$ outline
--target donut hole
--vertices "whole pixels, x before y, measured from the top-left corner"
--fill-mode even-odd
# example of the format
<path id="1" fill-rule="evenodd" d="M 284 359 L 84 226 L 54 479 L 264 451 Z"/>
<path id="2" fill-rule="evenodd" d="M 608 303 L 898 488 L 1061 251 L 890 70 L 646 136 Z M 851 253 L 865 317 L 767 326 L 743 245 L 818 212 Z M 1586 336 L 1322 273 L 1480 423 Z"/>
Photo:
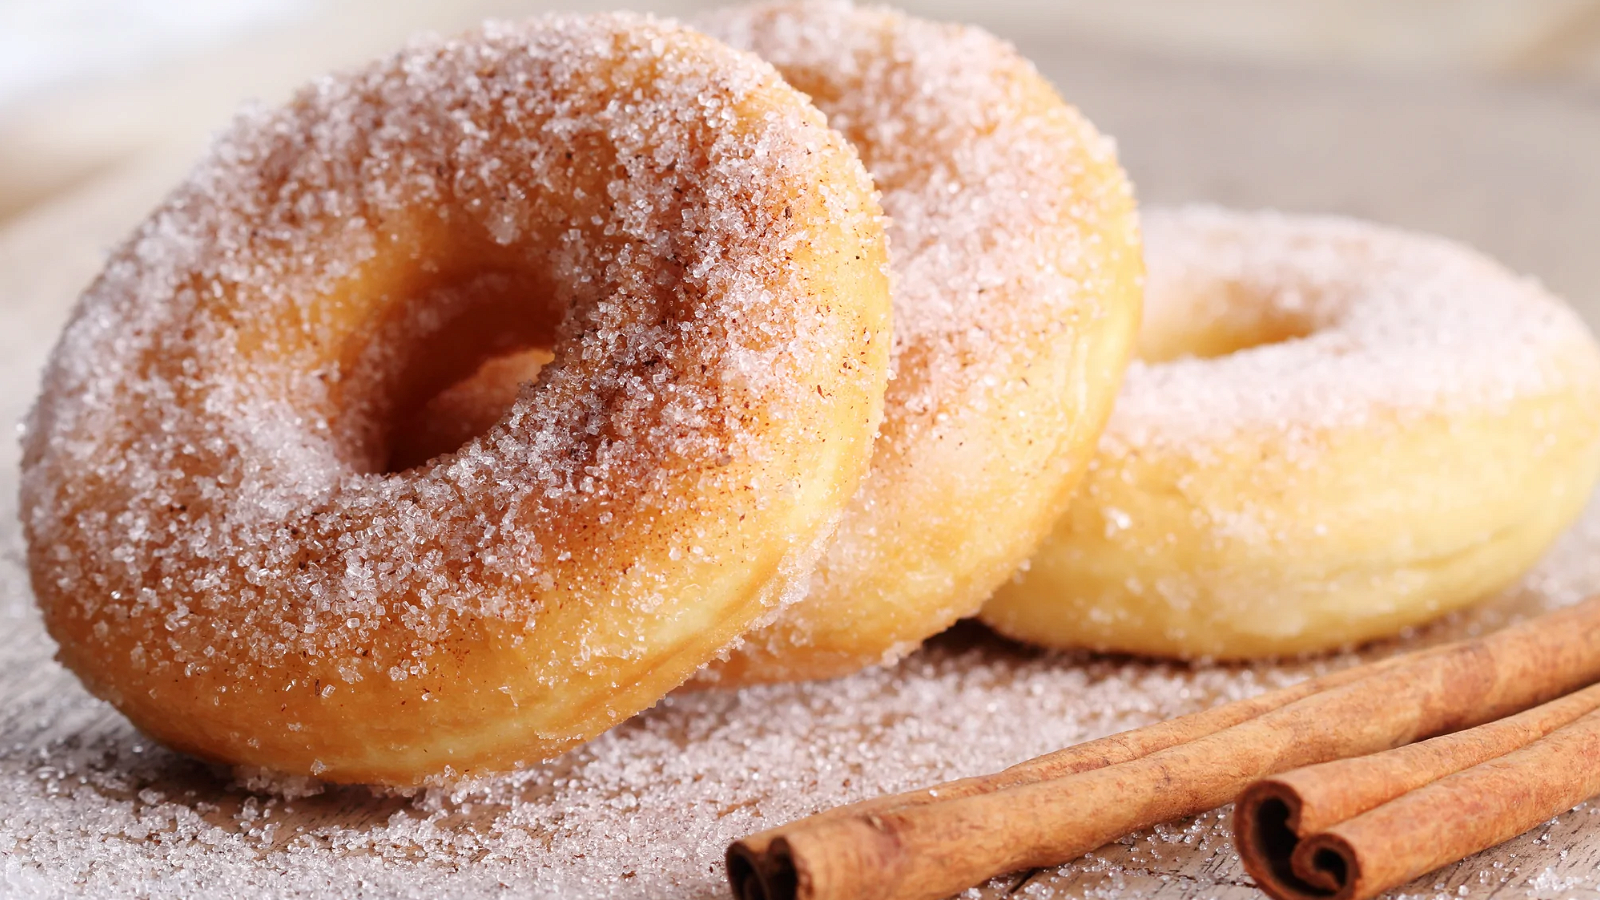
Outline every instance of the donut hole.
<path id="1" fill-rule="evenodd" d="M 388 318 L 369 332 L 365 342 L 347 352 L 349 383 L 342 388 L 347 455 L 356 470 L 382 474 L 403 472 L 455 451 L 494 426 L 514 402 L 523 382 L 534 380 L 551 359 L 559 313 L 549 300 L 554 289 L 535 273 L 504 268 L 491 268 L 469 273 L 429 273 L 413 286 L 413 294 L 389 305 Z"/>
<path id="2" fill-rule="evenodd" d="M 1308 337 L 1320 327 L 1312 313 L 1314 306 L 1302 292 L 1286 288 L 1272 288 L 1235 281 L 1218 281 L 1202 284 L 1167 282 L 1152 276 L 1146 290 L 1145 319 L 1139 335 L 1136 352 L 1139 359 L 1155 364 L 1183 358 L 1212 359 L 1255 348 Z"/>
<path id="3" fill-rule="evenodd" d="M 471 440 L 486 433 L 505 417 L 526 384 L 536 382 L 540 371 L 555 357 L 547 346 L 528 346 L 488 357 L 467 377 L 444 386 L 422 401 L 398 412 L 390 439 L 388 471 L 396 472 L 422 465 L 437 457 L 457 451 Z"/>

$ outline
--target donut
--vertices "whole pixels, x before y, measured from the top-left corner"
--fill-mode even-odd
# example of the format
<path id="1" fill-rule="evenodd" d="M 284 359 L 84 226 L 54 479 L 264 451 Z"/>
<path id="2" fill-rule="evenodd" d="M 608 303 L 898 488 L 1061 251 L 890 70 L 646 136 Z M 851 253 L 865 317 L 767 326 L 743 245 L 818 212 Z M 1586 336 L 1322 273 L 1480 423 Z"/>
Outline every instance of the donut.
<path id="1" fill-rule="evenodd" d="M 859 152 L 883 194 L 894 275 L 894 373 L 868 479 L 852 501 L 804 599 L 752 634 L 696 683 L 726 686 L 838 676 L 899 657 L 978 607 L 1023 561 L 1064 508 L 1103 426 L 1137 331 L 1141 262 L 1132 194 L 1110 143 L 1074 112 L 1013 48 L 980 29 L 922 21 L 890 10 L 832 2 L 780 2 L 714 12 L 696 23 L 714 36 L 762 56 L 818 105 Z M 463 402 L 441 408 L 418 432 L 454 435 L 449 422 L 492 421 L 518 379 L 514 364 L 486 369 L 458 391 Z"/>
<path id="2" fill-rule="evenodd" d="M 980 618 L 1005 635 L 1036 644 L 1182 657 L 1246 658 L 1320 651 L 1388 636 L 1500 591 L 1530 567 L 1582 508 L 1600 472 L 1600 351 L 1575 313 L 1540 286 L 1457 244 L 1346 219 L 1237 212 L 1205 207 L 1147 212 L 1144 219 L 1149 279 L 1138 352 L 1080 494 L 1022 573 L 996 593 Z"/>
<path id="3" fill-rule="evenodd" d="M 830 677 L 896 659 L 979 607 L 1024 561 L 1068 503 L 1108 417 L 1138 330 L 1143 265 L 1132 190 L 1110 141 L 1068 105 L 1016 49 L 981 29 L 916 19 L 888 9 L 836 2 L 783 2 L 721 11 L 702 23 L 714 35 L 772 62 L 790 84 L 807 93 L 860 154 L 879 188 L 888 217 L 894 286 L 894 370 L 870 472 L 850 504 L 805 596 L 712 669 L 724 684 Z"/>
<path id="4" fill-rule="evenodd" d="M 417 43 L 365 68 L 312 83 L 284 109 L 246 111 L 189 177 L 115 253 L 81 301 L 52 356 L 25 434 L 22 500 L 32 584 L 63 663 L 152 737 L 202 758 L 339 781 L 406 785 L 515 767 L 554 755 L 653 703 L 797 590 L 867 468 L 888 374 L 891 322 L 885 231 L 868 173 L 820 114 L 766 64 L 685 28 L 634 15 L 545 17 Z M 492 355 L 545 346 L 550 362 L 493 427 L 454 452 L 402 470 L 392 464 L 393 426 Z"/>

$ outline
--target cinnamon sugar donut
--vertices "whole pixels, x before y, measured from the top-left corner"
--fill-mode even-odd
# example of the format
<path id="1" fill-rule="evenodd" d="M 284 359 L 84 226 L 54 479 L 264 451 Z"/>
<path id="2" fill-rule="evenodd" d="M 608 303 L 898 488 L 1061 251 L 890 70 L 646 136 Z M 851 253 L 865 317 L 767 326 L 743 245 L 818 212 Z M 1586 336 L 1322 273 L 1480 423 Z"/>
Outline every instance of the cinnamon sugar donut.
<path id="1" fill-rule="evenodd" d="M 1138 327 L 1142 265 L 1132 192 L 1111 144 L 1069 106 L 1014 48 L 978 28 L 915 19 L 887 9 L 836 2 L 782 2 L 724 11 L 705 22 L 711 33 L 774 64 L 789 83 L 808 94 L 860 153 L 883 195 L 895 282 L 894 370 L 870 473 L 850 505 L 805 597 L 714 668 L 723 683 L 825 677 L 896 659 L 978 607 L 1026 558 L 1071 497 L 1108 415 Z"/>
<path id="2" fill-rule="evenodd" d="M 843 2 L 782 2 L 721 11 L 699 23 L 714 35 L 771 61 L 791 84 L 808 94 L 858 150 L 881 190 L 888 215 L 895 284 L 894 369 L 871 473 L 852 502 L 806 596 L 710 670 L 705 679 L 725 685 L 834 676 L 895 659 L 977 607 L 1026 557 L 1067 502 L 1103 425 L 1136 331 L 1141 265 L 1131 192 L 1111 147 L 1009 46 L 979 29 L 923 21 L 881 8 L 857 8 Z M 496 417 L 492 404 L 515 394 L 515 367 L 490 367 L 458 391 L 461 402 L 435 410 L 441 418 L 480 422 Z M 436 421 L 419 425 L 422 433 L 451 433 L 451 426 Z"/>
<path id="3" fill-rule="evenodd" d="M 1079 497 L 1023 573 L 986 605 L 981 618 L 1005 634 L 1035 643 L 1179 656 L 1236 658 L 1315 651 L 1389 635 L 1500 590 L 1531 565 L 1581 509 L 1600 471 L 1600 354 L 1583 323 L 1536 284 L 1459 245 L 1348 220 L 1187 209 L 1145 216 L 1149 279 L 1140 349 Z"/>
<path id="4" fill-rule="evenodd" d="M 313 83 L 283 110 L 246 113 L 191 176 L 124 244 L 83 299 L 52 358 L 25 439 L 23 502 L 33 586 L 64 663 L 153 737 L 203 757 L 337 780 L 404 784 L 546 758 L 657 701 L 795 587 L 865 469 L 888 370 L 889 306 L 884 234 L 869 178 L 850 149 L 770 66 L 681 27 L 619 14 L 494 24 L 458 40 L 426 40 L 362 70 Z M 521 346 L 550 346 L 553 361 L 494 427 L 453 454 L 396 472 L 392 424 L 491 354 Z"/>

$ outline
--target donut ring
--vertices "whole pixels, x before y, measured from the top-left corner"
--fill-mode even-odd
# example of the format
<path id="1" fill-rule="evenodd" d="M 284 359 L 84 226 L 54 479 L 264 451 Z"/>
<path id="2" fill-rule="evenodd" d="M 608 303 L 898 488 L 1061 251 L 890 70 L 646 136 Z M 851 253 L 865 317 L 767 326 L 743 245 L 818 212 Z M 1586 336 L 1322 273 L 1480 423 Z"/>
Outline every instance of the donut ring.
<path id="1" fill-rule="evenodd" d="M 871 182 L 850 149 L 768 65 L 683 28 L 632 15 L 494 23 L 460 40 L 428 40 L 348 76 L 317 81 L 285 109 L 244 115 L 197 170 L 121 248 L 83 299 L 53 356 L 25 440 L 23 495 L 32 582 L 63 662 L 152 736 L 203 757 L 347 782 L 405 783 L 504 768 L 553 755 L 653 703 L 774 606 L 806 570 L 865 469 L 887 375 L 889 334 L 886 246 Z M 406 471 L 386 471 L 391 421 L 510 342 L 553 347 L 553 361 L 496 426 L 454 454 Z"/>
<path id="2" fill-rule="evenodd" d="M 807 93 L 858 151 L 877 182 L 890 223 L 890 256 L 896 278 L 894 372 L 869 476 L 853 499 L 805 597 L 713 669 L 724 684 L 828 677 L 895 660 L 978 607 L 1028 556 L 1069 502 L 1103 427 L 1138 330 L 1142 264 L 1132 191 L 1109 142 L 1071 108 L 1014 48 L 980 29 L 915 19 L 884 8 L 856 8 L 845 2 L 783 2 L 722 11 L 707 21 L 711 33 L 774 64 L 790 84 Z"/>
<path id="3" fill-rule="evenodd" d="M 1141 265 L 1131 191 L 1109 144 L 1069 107 L 1013 48 L 981 30 L 914 19 L 893 11 L 838 2 L 784 2 L 720 11 L 699 23 L 712 34 L 771 61 L 791 84 L 809 94 L 859 152 L 883 193 L 895 276 L 894 370 L 870 476 L 851 504 L 806 596 L 713 667 L 702 680 L 723 685 L 830 677 L 896 659 L 978 607 L 1024 559 L 1066 505 L 1102 427 L 1137 330 Z M 496 364 L 462 386 L 417 430 L 455 436 L 494 418 L 515 389 L 515 365 Z M 999 523 L 993 515 L 998 501 L 1007 512 Z"/>
<path id="4" fill-rule="evenodd" d="M 1189 209 L 1145 215 L 1149 278 L 1140 350 L 1079 497 L 1023 573 L 986 605 L 981 618 L 1004 634 L 1033 643 L 1187 657 L 1244 658 L 1324 650 L 1393 634 L 1505 588 L 1527 569 L 1581 510 L 1600 471 L 1600 354 L 1581 320 L 1539 286 L 1458 245 L 1348 220 Z"/>

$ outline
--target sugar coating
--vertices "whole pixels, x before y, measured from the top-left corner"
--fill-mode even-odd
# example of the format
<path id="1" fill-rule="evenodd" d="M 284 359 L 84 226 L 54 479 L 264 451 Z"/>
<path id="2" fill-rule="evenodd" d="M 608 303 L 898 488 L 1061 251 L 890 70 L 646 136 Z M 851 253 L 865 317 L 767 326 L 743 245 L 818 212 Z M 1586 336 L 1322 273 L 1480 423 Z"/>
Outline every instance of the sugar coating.
<path id="1" fill-rule="evenodd" d="M 1090 441 L 1100 422 L 1081 396 L 1109 399 L 1113 380 L 1089 362 L 1107 306 L 1136 305 L 1123 255 L 1136 258 L 1137 239 L 1129 186 L 1116 165 L 1114 145 L 1059 99 L 1015 48 L 979 28 L 917 19 L 887 8 L 833 0 L 797 0 L 724 9 L 699 20 L 709 33 L 772 62 L 860 152 L 878 187 L 888 216 L 894 287 L 894 369 L 871 471 L 817 572 L 810 598 L 780 617 L 780 628 L 752 635 L 745 649 L 770 676 L 794 660 L 789 677 L 837 673 L 802 662 L 792 648 L 807 643 L 845 655 L 871 643 L 864 635 L 883 628 L 894 641 L 843 669 L 896 658 L 976 605 L 1027 553 L 1013 542 L 953 537 L 970 529 L 972 506 L 989 507 L 998 488 L 1014 493 L 1015 519 L 1001 531 L 1027 532 L 1043 506 L 1053 509 L 1080 460 L 1067 446 Z M 1029 392 L 1054 392 L 1059 399 L 1046 410 Z M 1044 462 L 1029 453 L 1042 447 L 1064 449 Z M 969 556 L 955 562 L 951 544 L 962 544 Z"/>
<path id="2" fill-rule="evenodd" d="M 870 182 L 850 151 L 767 64 L 667 22 L 619 14 L 492 23 L 461 39 L 424 39 L 366 68 L 313 82 L 285 108 L 244 112 L 178 189 L 115 254 L 83 299 L 53 355 L 26 434 L 22 502 L 36 591 L 68 661 L 107 699 L 144 710 L 146 727 L 163 728 L 160 691 L 216 705 L 218 741 L 342 726 L 360 716 L 337 708 L 344 696 L 386 695 L 408 715 L 453 691 L 478 715 L 543 703 L 580 678 L 598 693 L 639 693 L 581 728 L 630 713 L 657 698 L 603 665 L 650 660 L 658 635 L 737 629 L 792 590 L 827 526 L 829 495 L 854 485 L 884 376 L 882 232 Z M 496 427 L 455 453 L 406 472 L 387 472 L 388 424 L 404 406 L 477 361 L 451 348 L 502 338 L 553 344 L 555 360 Z M 249 721 L 239 694 L 262 698 L 274 721 Z M 726 583 L 738 600 L 726 609 L 694 603 Z"/>
<path id="3" fill-rule="evenodd" d="M 154 745 L 54 665 L 36 617 L 29 614 L 0 643 L 0 656 L 9 668 L 40 673 L 0 705 L 0 891 L 9 897 L 247 896 L 316 898 L 395 897 L 717 898 L 727 896 L 719 862 L 728 840 L 830 805 L 1001 768 L 1058 747 L 1254 694 L 1358 660 L 1345 656 L 1312 662 L 1243 667 L 1185 666 L 1033 652 L 966 629 L 941 639 L 897 667 L 829 682 L 678 696 L 553 763 L 515 775 L 402 796 L 210 769 Z M 1032 875 L 1018 897 L 1165 897 L 1163 885 L 1203 873 L 1225 887 L 1245 880 L 1227 840 L 1228 814 L 1223 810 L 1129 836 L 1060 869 Z M 1596 875 L 1563 859 L 1593 850 L 1594 807 L 1582 807 L 1509 846 L 1420 880 L 1406 895 L 1514 896 L 1549 897 L 1549 885 L 1600 890 Z M 1372 657 L 1499 627 L 1511 620 L 1576 601 L 1600 588 L 1600 505 L 1594 505 L 1541 566 L 1498 602 L 1364 655 Z M 14 558 L 0 562 L 0 584 L 21 585 L 26 576 Z M 1023 880 L 1013 875 L 988 897 Z"/>
<path id="4" fill-rule="evenodd" d="M 1314 445 L 1328 429 L 1357 427 L 1374 420 L 1443 414 L 1462 409 L 1501 408 L 1524 398 L 1554 393 L 1593 376 L 1592 365 L 1574 376 L 1570 360 L 1594 358 L 1588 330 L 1573 311 L 1531 279 L 1515 276 L 1487 257 L 1443 239 L 1394 230 L 1350 219 L 1236 212 L 1213 207 L 1146 210 L 1143 225 L 1150 269 L 1145 312 L 1147 332 L 1218 327 L 1237 332 L 1282 331 L 1284 338 L 1211 358 L 1186 357 L 1131 364 L 1102 444 L 1109 448 L 1158 447 L 1166 451 L 1217 446 L 1234 434 L 1266 432 L 1281 438 L 1286 452 Z M 1221 286 L 1225 289 L 1192 290 L 1193 285 Z"/>
<path id="5" fill-rule="evenodd" d="M 757 4 L 719 11 L 701 22 L 711 33 L 772 63 L 794 84 L 811 88 L 814 102 L 863 155 L 889 217 L 895 289 L 895 400 L 888 405 L 882 438 L 901 448 L 930 427 L 940 402 L 985 375 L 990 358 L 1020 352 L 1019 330 L 1047 321 L 1094 315 L 1093 294 L 1067 278 L 1090 251 L 1075 242 L 1085 229 L 1072 219 L 1093 220 L 1100 199 L 1070 196 L 1077 152 L 1102 163 L 1116 158 L 1113 142 L 1092 132 L 1070 106 L 1036 110 L 1022 73 L 1035 74 L 1009 44 L 979 28 L 907 17 L 886 7 L 856 5 L 846 0 L 803 0 L 793 3 Z M 1126 184 L 1113 184 L 1105 190 L 1126 193 Z"/>

